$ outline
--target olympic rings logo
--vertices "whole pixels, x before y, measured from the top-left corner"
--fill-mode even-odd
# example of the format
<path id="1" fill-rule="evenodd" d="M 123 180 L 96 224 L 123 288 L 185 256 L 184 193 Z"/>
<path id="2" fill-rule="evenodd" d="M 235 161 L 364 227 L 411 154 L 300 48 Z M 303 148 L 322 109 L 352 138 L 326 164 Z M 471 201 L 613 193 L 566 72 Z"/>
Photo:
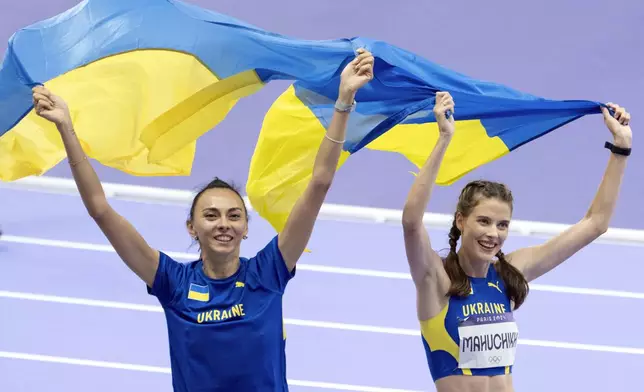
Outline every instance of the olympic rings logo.
<path id="1" fill-rule="evenodd" d="M 501 356 L 492 356 L 488 357 L 489 364 L 499 364 L 501 362 L 502 358 Z"/>

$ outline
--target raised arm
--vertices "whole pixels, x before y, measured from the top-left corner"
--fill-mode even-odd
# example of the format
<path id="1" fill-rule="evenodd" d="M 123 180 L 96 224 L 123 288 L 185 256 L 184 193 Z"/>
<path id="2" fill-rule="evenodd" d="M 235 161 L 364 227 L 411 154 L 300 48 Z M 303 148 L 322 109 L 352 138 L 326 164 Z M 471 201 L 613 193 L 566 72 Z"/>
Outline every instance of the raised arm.
<path id="1" fill-rule="evenodd" d="M 508 255 L 508 260 L 522 272 L 529 282 L 550 271 L 607 231 L 617 201 L 624 172 L 626 166 L 627 156 L 614 153 L 611 153 L 602 181 L 590 207 L 584 217 L 577 223 L 565 231 L 541 245 L 520 249 Z M 630 115 L 622 108 L 616 105 L 607 104 L 616 113 L 612 117 L 606 108 L 602 108 L 605 123 L 614 138 L 613 144 L 617 147 L 630 150 L 632 142 L 632 132 L 629 125 Z"/>
<path id="2" fill-rule="evenodd" d="M 449 288 L 449 280 L 440 257 L 431 247 L 429 236 L 423 223 L 423 219 L 441 163 L 454 133 L 454 120 L 452 115 L 448 120 L 445 115 L 447 110 L 454 112 L 454 103 L 450 94 L 445 92 L 437 92 L 434 110 L 439 129 L 439 137 L 437 142 L 410 189 L 403 211 L 402 222 L 406 254 L 412 278 L 416 287 L 418 299 L 417 303 L 419 320 L 426 320 L 437 313 L 441 304 L 438 300 L 440 293 L 446 293 Z"/>
<path id="3" fill-rule="evenodd" d="M 328 130 L 320 145 L 314 164 L 312 177 L 306 189 L 295 205 L 288 218 L 283 231 L 279 235 L 279 247 L 289 270 L 292 271 L 308 243 L 316 220 L 324 200 L 330 187 L 336 171 L 345 138 L 347 124 L 350 113 L 347 109 L 352 106 L 357 90 L 363 86 L 373 78 L 373 69 L 374 59 L 370 52 L 359 50 L 356 58 L 346 66 L 341 75 L 338 102 Z"/>
<path id="4" fill-rule="evenodd" d="M 108 203 L 101 184 L 96 174 L 86 156 L 76 135 L 68 108 L 63 99 L 54 95 L 44 87 L 38 86 L 33 89 L 34 106 L 37 114 L 55 124 L 60 134 L 67 154 L 73 176 L 84 204 L 89 214 L 96 222 L 118 254 L 132 271 L 136 273 L 148 286 L 152 286 L 158 265 L 159 252 L 150 247 L 129 222 L 115 212 Z"/>

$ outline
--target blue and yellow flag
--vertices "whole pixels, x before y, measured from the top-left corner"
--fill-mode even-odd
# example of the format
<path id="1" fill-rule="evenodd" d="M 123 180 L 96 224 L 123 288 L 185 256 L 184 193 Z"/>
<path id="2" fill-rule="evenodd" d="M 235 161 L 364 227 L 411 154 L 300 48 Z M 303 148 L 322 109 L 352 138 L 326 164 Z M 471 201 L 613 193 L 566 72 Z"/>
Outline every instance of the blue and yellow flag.
<path id="1" fill-rule="evenodd" d="M 239 99 L 255 93 L 273 79 L 300 80 L 315 84 L 324 84 L 339 75 L 344 65 L 355 57 L 355 43 L 346 39 L 315 41 L 293 39 L 269 32 L 230 17 L 175 0 L 85 0 L 62 14 L 21 29 L 11 37 L 0 71 L 0 180 L 11 181 L 27 176 L 45 173 L 66 156 L 56 127 L 34 114 L 30 88 L 41 83 L 67 101 L 82 145 L 89 156 L 108 166 L 139 176 L 190 175 L 197 139 L 220 123 Z"/>
<path id="2" fill-rule="evenodd" d="M 419 168 L 425 163 L 438 138 L 438 128 L 432 111 L 437 91 L 449 91 L 455 102 L 456 132 L 448 149 L 437 178 L 438 185 L 449 185 L 470 171 L 587 114 L 601 113 L 601 103 L 582 100 L 550 100 L 518 91 L 496 83 L 474 79 L 440 66 L 412 53 L 386 43 L 357 37 L 353 43 L 372 52 L 375 58 L 374 79 L 357 93 L 357 108 L 350 118 L 339 167 L 352 155 L 364 148 L 381 151 L 400 153 Z M 250 167 L 246 190 L 252 205 L 277 231 L 281 231 L 292 208 L 310 180 L 317 150 L 331 121 L 340 80 L 337 75 L 322 86 L 305 81 L 296 81 L 275 101 L 265 117 Z"/>
<path id="3" fill-rule="evenodd" d="M 78 136 L 87 154 L 103 164 L 138 176 L 190 175 L 197 139 L 220 123 L 239 99 L 253 94 L 270 81 L 278 79 L 296 81 L 275 102 L 265 117 L 251 165 L 247 190 L 254 208 L 279 231 L 310 178 L 315 155 L 332 115 L 343 67 L 355 57 L 357 48 L 365 48 L 375 55 L 374 79 L 357 93 L 358 108 L 352 115 L 340 165 L 362 148 L 402 154 L 419 167 L 425 161 L 438 135 L 431 109 L 436 91 L 450 91 L 456 102 L 457 131 L 439 174 L 438 183 L 448 184 L 471 170 L 586 114 L 600 113 L 600 103 L 589 101 L 555 101 L 529 95 L 498 84 L 476 80 L 439 66 L 393 45 L 360 37 L 334 40 L 300 40 L 269 32 L 236 19 L 175 0 L 85 0 L 64 13 L 19 30 L 11 37 L 0 71 L 0 180 L 7 181 L 45 173 L 66 156 L 56 127 L 34 113 L 30 88 L 42 83 L 68 102 Z"/>

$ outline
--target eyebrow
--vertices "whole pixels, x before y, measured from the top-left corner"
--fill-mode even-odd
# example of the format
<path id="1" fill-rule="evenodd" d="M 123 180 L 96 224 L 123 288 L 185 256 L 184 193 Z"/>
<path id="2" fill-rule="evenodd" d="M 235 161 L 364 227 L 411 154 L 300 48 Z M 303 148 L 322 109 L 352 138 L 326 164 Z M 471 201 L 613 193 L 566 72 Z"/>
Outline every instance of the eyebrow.
<path id="1" fill-rule="evenodd" d="M 492 219 L 488 216 L 484 215 L 478 215 L 477 218 L 479 218 Z M 500 222 L 505 223 L 509 223 L 510 221 L 511 220 L 507 220 L 503 219 L 504 220 L 500 220 Z"/>
<path id="2" fill-rule="evenodd" d="M 218 211 L 221 209 L 214 207 L 207 207 L 202 210 L 202 212 L 213 211 Z M 227 210 L 230 212 L 231 211 L 240 211 L 241 213 L 242 209 L 239 207 L 233 207 Z"/>

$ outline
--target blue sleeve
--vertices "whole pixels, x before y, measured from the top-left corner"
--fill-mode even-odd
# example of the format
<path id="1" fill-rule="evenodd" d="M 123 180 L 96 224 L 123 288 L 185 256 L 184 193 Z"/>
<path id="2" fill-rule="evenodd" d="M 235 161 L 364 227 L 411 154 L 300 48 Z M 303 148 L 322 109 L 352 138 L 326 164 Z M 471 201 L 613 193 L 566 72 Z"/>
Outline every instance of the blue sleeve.
<path id="1" fill-rule="evenodd" d="M 147 287 L 148 294 L 156 296 L 161 304 L 165 306 L 171 306 L 178 300 L 184 286 L 186 271 L 186 265 L 178 262 L 171 258 L 163 252 L 159 252 L 159 264 L 152 287 Z"/>
<path id="2" fill-rule="evenodd" d="M 276 236 L 253 258 L 255 262 L 253 266 L 255 269 L 262 283 L 269 289 L 283 293 L 288 283 L 295 275 L 296 270 L 289 272 L 288 268 L 279 248 L 278 243 L 278 236 Z"/>

